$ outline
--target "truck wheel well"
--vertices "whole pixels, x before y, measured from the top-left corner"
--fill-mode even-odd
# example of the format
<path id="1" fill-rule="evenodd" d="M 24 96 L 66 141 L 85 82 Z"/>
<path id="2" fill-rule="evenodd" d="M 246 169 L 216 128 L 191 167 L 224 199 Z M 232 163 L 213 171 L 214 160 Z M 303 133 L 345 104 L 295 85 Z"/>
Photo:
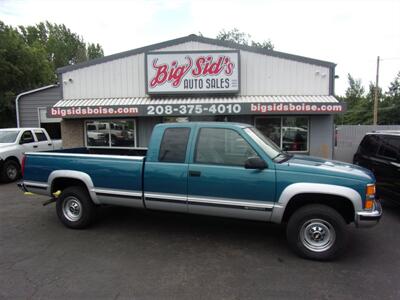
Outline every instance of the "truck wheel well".
<path id="1" fill-rule="evenodd" d="M 11 161 L 9 160 L 16 162 L 20 168 L 20 163 L 18 158 L 14 156 L 11 156 L 9 157 L 4 161 Z"/>
<path id="2" fill-rule="evenodd" d="M 306 193 L 304 194 L 295 195 L 289 202 L 286 207 L 283 217 L 282 222 L 286 224 L 292 214 L 301 207 L 310 204 L 321 204 L 326 205 L 334 209 L 340 213 L 348 224 L 354 221 L 355 210 L 352 202 L 347 198 L 340 196 L 324 194 Z"/>
<path id="3" fill-rule="evenodd" d="M 54 193 L 58 191 L 62 191 L 67 188 L 73 186 L 78 186 L 83 188 L 87 191 L 87 187 L 84 182 L 78 179 L 70 178 L 56 178 L 52 183 L 51 189 L 51 193 Z"/>

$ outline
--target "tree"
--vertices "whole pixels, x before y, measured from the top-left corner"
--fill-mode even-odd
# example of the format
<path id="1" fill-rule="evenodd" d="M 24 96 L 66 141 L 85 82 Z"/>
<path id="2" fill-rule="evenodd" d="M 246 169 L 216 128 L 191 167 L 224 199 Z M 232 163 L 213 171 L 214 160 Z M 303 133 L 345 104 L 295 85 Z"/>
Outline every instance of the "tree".
<path id="1" fill-rule="evenodd" d="M 0 126 L 14 126 L 14 100 L 16 95 L 22 91 L 32 89 L 39 86 L 47 84 L 55 79 L 54 71 L 51 64 L 47 59 L 45 49 L 39 45 L 35 47 L 29 47 L 16 29 L 6 25 L 0 21 Z"/>
<path id="2" fill-rule="evenodd" d="M 42 22 L 34 26 L 19 26 L 19 29 L 26 42 L 30 46 L 34 47 L 37 45 L 42 45 L 46 50 L 48 56 L 48 60 L 52 62 L 55 69 L 67 65 L 79 63 L 90 59 L 89 55 L 89 47 L 91 47 L 90 51 L 96 57 L 104 56 L 103 50 L 99 44 L 88 44 L 88 49 L 82 38 L 78 34 L 74 33 L 63 24 L 60 25 L 47 22 Z"/>
<path id="3" fill-rule="evenodd" d="M 19 26 L 17 29 L 6 25 L 0 21 L 0 127 L 4 127 L 15 126 L 15 119 L 14 104 L 16 95 L 22 92 L 50 84 L 55 83 L 57 79 L 55 71 L 58 67 L 81 62 L 94 58 L 100 57 L 104 55 L 102 47 L 98 44 L 86 44 L 78 34 L 74 33 L 64 25 L 52 24 L 48 22 L 43 22 L 33 26 Z"/>
<path id="4" fill-rule="evenodd" d="M 379 111 L 378 118 L 379 124 L 384 124 L 388 125 L 395 124 L 400 124 L 400 73 L 400 71 L 392 82 L 391 82 L 388 90 L 383 97 L 383 101 L 379 104 L 381 108 Z"/>
<path id="5" fill-rule="evenodd" d="M 348 101 L 352 102 L 356 102 L 363 98 L 365 91 L 364 87 L 362 86 L 361 79 L 355 79 L 350 75 L 352 74 L 348 74 L 348 80 L 349 86 L 346 90 L 345 94 Z"/>
<path id="6" fill-rule="evenodd" d="M 236 28 L 232 28 L 234 29 L 226 31 L 227 30 L 223 29 L 217 34 L 216 39 L 218 39 L 224 41 L 229 41 L 243 45 L 250 46 L 252 46 L 265 49 L 272 50 L 274 49 L 274 46 L 270 40 L 264 41 L 260 43 L 253 40 L 251 40 L 251 35 L 240 31 L 240 30 Z"/>
<path id="7" fill-rule="evenodd" d="M 340 124 L 372 124 L 373 120 L 373 109 L 375 86 L 372 82 L 369 85 L 368 93 L 366 95 L 360 79 L 355 79 L 348 73 L 348 78 L 349 86 L 346 91 L 345 96 L 339 100 L 346 102 L 347 106 L 347 111 L 344 115 L 336 116 L 336 122 Z M 378 97 L 379 101 L 378 106 L 378 124 L 381 125 L 400 124 L 400 71 L 391 83 L 387 92 L 385 94 L 380 87 L 378 90 Z"/>
<path id="8" fill-rule="evenodd" d="M 104 52 L 102 48 L 99 44 L 93 44 L 89 43 L 87 47 L 87 56 L 89 60 L 102 57 L 104 56 Z"/>

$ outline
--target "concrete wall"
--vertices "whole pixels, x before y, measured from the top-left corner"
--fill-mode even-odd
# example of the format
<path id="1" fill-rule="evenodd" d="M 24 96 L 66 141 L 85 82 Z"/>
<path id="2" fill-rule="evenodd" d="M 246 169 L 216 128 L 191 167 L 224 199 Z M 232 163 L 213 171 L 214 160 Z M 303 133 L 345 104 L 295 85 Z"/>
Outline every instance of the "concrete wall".
<path id="1" fill-rule="evenodd" d="M 311 116 L 310 119 L 310 155 L 330 159 L 332 159 L 333 155 L 334 126 L 333 121 L 333 115 L 323 115 L 321 116 Z"/>
<path id="2" fill-rule="evenodd" d="M 84 138 L 84 120 L 78 119 L 74 120 L 68 119 L 63 119 L 61 123 L 61 131 L 63 147 L 65 148 L 69 148 L 82 147 L 85 145 Z"/>
<path id="3" fill-rule="evenodd" d="M 137 118 L 136 120 L 138 144 L 138 147 L 148 147 L 149 142 L 152 131 L 155 125 L 162 122 L 162 118 L 154 118 L 151 117 L 147 118 Z"/>
<path id="4" fill-rule="evenodd" d="M 20 97 L 18 105 L 20 122 L 20 127 L 39 127 L 38 108 L 52 106 L 61 99 L 61 86 L 56 86 L 40 91 Z"/>
<path id="5" fill-rule="evenodd" d="M 400 130 L 400 125 L 376 125 L 378 126 L 370 125 L 341 125 L 337 127 L 337 144 L 334 149 L 334 159 L 337 160 L 352 163 L 354 154 L 355 154 L 361 141 L 367 132 L 382 130 Z"/>

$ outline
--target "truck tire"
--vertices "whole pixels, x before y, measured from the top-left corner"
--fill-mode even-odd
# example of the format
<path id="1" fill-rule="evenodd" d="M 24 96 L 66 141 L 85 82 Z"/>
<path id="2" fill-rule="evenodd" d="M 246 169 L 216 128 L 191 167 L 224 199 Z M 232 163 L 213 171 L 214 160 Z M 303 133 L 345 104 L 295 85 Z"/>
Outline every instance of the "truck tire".
<path id="1" fill-rule="evenodd" d="M 4 163 L 3 168 L 1 171 L 1 178 L 3 182 L 12 182 L 18 179 L 19 178 L 21 173 L 19 164 L 16 161 L 12 160 L 6 160 Z"/>
<path id="2" fill-rule="evenodd" d="M 74 229 L 82 229 L 87 227 L 93 222 L 95 214 L 95 205 L 92 201 L 86 189 L 82 187 L 78 186 L 73 186 L 65 189 L 57 200 L 56 203 L 56 209 L 58 217 L 63 224 L 68 227 Z"/>
<path id="3" fill-rule="evenodd" d="M 295 253 L 304 258 L 322 261 L 331 260 L 337 257 L 345 248 L 347 244 L 347 234 L 346 223 L 343 217 L 334 209 L 325 205 L 314 204 L 304 206 L 293 213 L 288 222 L 287 227 L 287 239 L 290 246 Z"/>

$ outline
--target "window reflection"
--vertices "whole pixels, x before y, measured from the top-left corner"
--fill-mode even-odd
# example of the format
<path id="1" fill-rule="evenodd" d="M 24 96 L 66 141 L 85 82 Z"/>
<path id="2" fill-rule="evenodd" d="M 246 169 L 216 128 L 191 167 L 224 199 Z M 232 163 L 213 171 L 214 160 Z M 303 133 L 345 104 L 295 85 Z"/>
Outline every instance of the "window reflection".
<path id="1" fill-rule="evenodd" d="M 285 117 L 264 117 L 256 118 L 256 128 L 260 130 L 263 134 L 269 138 L 275 143 L 282 149 L 286 151 L 301 152 L 308 152 L 309 121 L 309 117 L 290 116 Z"/>
<path id="2" fill-rule="evenodd" d="M 131 147 L 131 148 L 136 146 L 135 129 L 135 120 L 94 120 L 86 122 L 86 128 L 87 146 L 102 147 Z"/>

